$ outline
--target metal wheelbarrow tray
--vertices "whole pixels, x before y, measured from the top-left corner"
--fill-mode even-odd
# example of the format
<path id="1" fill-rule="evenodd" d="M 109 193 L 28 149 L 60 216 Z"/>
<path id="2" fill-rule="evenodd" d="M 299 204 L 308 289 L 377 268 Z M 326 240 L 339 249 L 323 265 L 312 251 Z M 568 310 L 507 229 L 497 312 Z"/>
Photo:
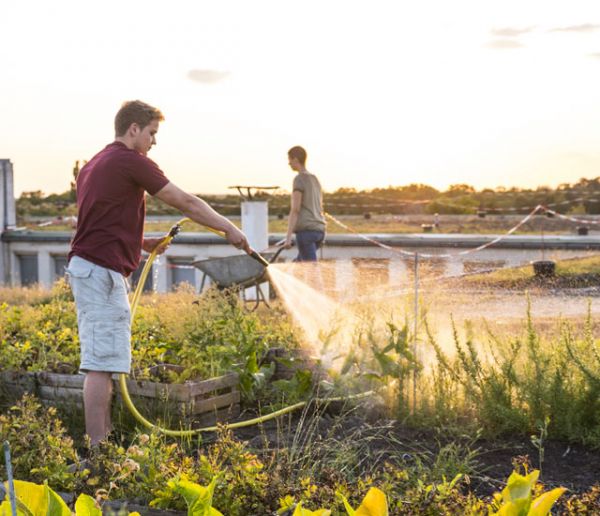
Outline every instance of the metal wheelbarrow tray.
<path id="1" fill-rule="evenodd" d="M 212 281 L 218 289 L 236 288 L 243 289 L 255 286 L 257 289 L 257 305 L 262 295 L 263 300 L 268 306 L 268 302 L 259 287 L 260 283 L 268 281 L 267 274 L 267 268 L 250 256 L 246 254 L 236 255 L 216 258 L 212 258 L 194 261 L 192 265 L 200 270 L 204 273 L 200 289 L 202 291 L 207 275 Z M 262 255 L 270 264 L 276 260 L 283 248 L 279 248 L 275 253 L 263 253 Z"/>

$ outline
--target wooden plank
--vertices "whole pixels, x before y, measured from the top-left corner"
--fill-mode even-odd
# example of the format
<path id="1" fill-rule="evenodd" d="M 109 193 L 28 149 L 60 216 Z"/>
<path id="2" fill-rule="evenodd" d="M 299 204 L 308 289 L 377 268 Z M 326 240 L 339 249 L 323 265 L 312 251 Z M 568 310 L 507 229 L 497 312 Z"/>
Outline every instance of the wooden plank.
<path id="1" fill-rule="evenodd" d="M 214 426 L 218 422 L 226 422 L 239 416 L 240 412 L 240 408 L 238 404 L 233 406 L 215 411 L 194 416 L 193 421 L 193 428 L 200 428 L 208 426 Z"/>
<path id="2" fill-rule="evenodd" d="M 35 373 L 24 372 L 10 371 L 2 371 L 0 374 L 0 384 L 16 385 L 23 386 L 35 386 Z"/>
<path id="3" fill-rule="evenodd" d="M 213 411 L 220 408 L 239 403 L 240 399 L 240 393 L 237 391 L 233 391 L 228 393 L 210 398 L 197 401 L 190 407 L 193 414 L 200 414 Z"/>
<path id="4" fill-rule="evenodd" d="M 38 384 L 40 385 L 52 387 L 77 388 L 82 389 L 85 377 L 84 375 L 77 375 L 61 374 L 45 372 L 41 372 L 36 374 Z"/>
<path id="5" fill-rule="evenodd" d="M 0 371 L 0 381 L 13 382 L 24 380 L 29 380 L 35 378 L 35 373 L 15 371 Z"/>
<path id="6" fill-rule="evenodd" d="M 173 390 L 169 384 L 165 384 L 143 381 L 127 380 L 127 389 L 132 396 L 138 396 L 151 398 L 155 398 L 159 400 L 168 400 L 166 399 L 175 400 L 179 398 L 173 394 Z M 120 382 L 116 382 L 117 389 L 120 393 Z"/>
<path id="7" fill-rule="evenodd" d="M 230 387 L 237 388 L 239 381 L 239 375 L 236 373 L 229 373 L 225 375 L 204 381 L 192 383 L 190 386 L 190 396 L 194 398 L 201 394 L 208 393 L 215 390 Z"/>
<path id="8" fill-rule="evenodd" d="M 167 398 L 173 401 L 189 402 L 198 395 L 212 392 L 218 389 L 231 388 L 236 388 L 239 381 L 239 375 L 236 373 L 229 373 L 229 374 L 211 379 L 198 382 L 186 382 L 182 384 L 168 384 L 145 381 L 128 380 L 127 384 L 130 394 L 158 398 Z"/>
<path id="9" fill-rule="evenodd" d="M 240 378 L 236 373 L 230 373 L 219 377 L 199 382 L 187 382 L 183 384 L 167 384 L 145 381 L 128 380 L 127 385 L 134 402 L 140 402 L 153 417 L 172 406 L 174 412 L 182 415 L 187 421 L 205 415 L 214 421 L 216 413 L 218 421 L 225 421 L 239 413 L 240 392 L 236 389 Z M 0 373 L 0 390 L 4 389 L 13 394 L 18 392 L 19 396 L 29 387 L 30 392 L 35 392 L 41 400 L 60 407 L 63 404 L 73 404 L 82 405 L 84 375 L 70 375 L 44 372 L 36 373 L 23 373 L 4 371 Z M 207 398 L 214 390 L 231 388 L 231 391 Z M 115 394 L 120 395 L 119 381 L 115 380 Z"/>
<path id="10" fill-rule="evenodd" d="M 61 387 L 53 387 L 40 385 L 38 388 L 38 398 L 50 400 L 58 402 L 61 401 L 83 403 L 83 390 L 81 389 Z"/>

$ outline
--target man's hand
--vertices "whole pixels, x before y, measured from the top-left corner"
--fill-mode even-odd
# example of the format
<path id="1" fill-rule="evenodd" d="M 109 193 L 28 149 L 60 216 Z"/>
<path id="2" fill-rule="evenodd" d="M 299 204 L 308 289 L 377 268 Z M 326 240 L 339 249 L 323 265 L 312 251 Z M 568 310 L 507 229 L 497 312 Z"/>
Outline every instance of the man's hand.
<path id="1" fill-rule="evenodd" d="M 225 231 L 225 236 L 229 243 L 235 247 L 243 250 L 249 254 L 253 251 L 250 246 L 244 233 L 236 227 L 232 225 L 229 229 Z"/>
<path id="2" fill-rule="evenodd" d="M 157 254 L 162 254 L 168 248 L 169 244 L 165 244 L 161 245 L 161 243 L 164 239 L 164 237 L 160 237 L 156 238 L 143 238 L 142 248 L 146 253 L 152 253 L 157 248 Z"/>
<path id="3" fill-rule="evenodd" d="M 289 248 L 293 247 L 293 241 L 291 236 L 287 237 L 282 245 L 283 248 L 286 249 L 291 249 Z"/>

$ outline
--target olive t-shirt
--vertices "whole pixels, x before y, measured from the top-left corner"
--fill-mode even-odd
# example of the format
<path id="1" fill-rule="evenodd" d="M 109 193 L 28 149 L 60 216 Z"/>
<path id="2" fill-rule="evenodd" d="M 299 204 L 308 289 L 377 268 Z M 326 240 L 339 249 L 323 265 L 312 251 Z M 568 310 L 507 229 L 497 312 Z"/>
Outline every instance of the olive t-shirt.
<path id="1" fill-rule="evenodd" d="M 326 223 L 323 215 L 321 186 L 316 176 L 307 172 L 299 172 L 294 179 L 293 186 L 293 190 L 301 192 L 302 196 L 301 206 L 296 225 L 294 232 L 306 230 L 325 231 Z"/>
<path id="2" fill-rule="evenodd" d="M 157 165 L 150 159 L 120 142 L 113 142 L 93 157 L 80 171 L 76 183 L 78 213 L 77 228 L 71 244 L 69 259 L 75 255 L 127 276 L 138 267 L 141 255 L 145 214 L 145 192 L 154 195 L 170 182 Z"/>

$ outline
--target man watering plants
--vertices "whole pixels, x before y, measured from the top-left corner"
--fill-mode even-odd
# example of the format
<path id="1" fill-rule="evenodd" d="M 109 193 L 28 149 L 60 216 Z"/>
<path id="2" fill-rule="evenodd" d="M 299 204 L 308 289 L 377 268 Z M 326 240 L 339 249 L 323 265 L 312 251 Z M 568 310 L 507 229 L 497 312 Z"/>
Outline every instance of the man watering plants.
<path id="1" fill-rule="evenodd" d="M 288 160 L 290 168 L 298 174 L 294 179 L 287 233 L 284 246 L 289 249 L 292 245 L 292 237 L 295 232 L 298 254 L 295 261 L 302 262 L 306 261 L 313 262 L 317 261 L 317 251 L 322 245 L 325 235 L 326 223 L 323 214 L 321 185 L 317 177 L 305 168 L 307 154 L 304 148 L 296 146 L 288 150 Z"/>
<path id="2" fill-rule="evenodd" d="M 85 374 L 83 395 L 86 431 L 93 447 L 107 437 L 111 429 L 110 410 L 112 391 L 112 373 L 130 373 L 131 347 L 130 309 L 126 279 L 139 265 L 142 250 L 149 252 L 160 246 L 161 238 L 143 238 L 146 192 L 180 211 L 195 222 L 222 232 L 232 245 L 247 252 L 252 252 L 245 235 L 230 221 L 217 213 L 202 200 L 181 190 L 170 181 L 156 164 L 146 156 L 151 147 L 156 144 L 156 134 L 164 117 L 159 110 L 138 100 L 125 102 L 115 116 L 115 140 L 93 157 L 81 170 L 77 178 L 77 194 L 78 218 L 76 231 L 72 241 L 67 272 L 76 303 L 81 351 L 80 371 Z"/>

